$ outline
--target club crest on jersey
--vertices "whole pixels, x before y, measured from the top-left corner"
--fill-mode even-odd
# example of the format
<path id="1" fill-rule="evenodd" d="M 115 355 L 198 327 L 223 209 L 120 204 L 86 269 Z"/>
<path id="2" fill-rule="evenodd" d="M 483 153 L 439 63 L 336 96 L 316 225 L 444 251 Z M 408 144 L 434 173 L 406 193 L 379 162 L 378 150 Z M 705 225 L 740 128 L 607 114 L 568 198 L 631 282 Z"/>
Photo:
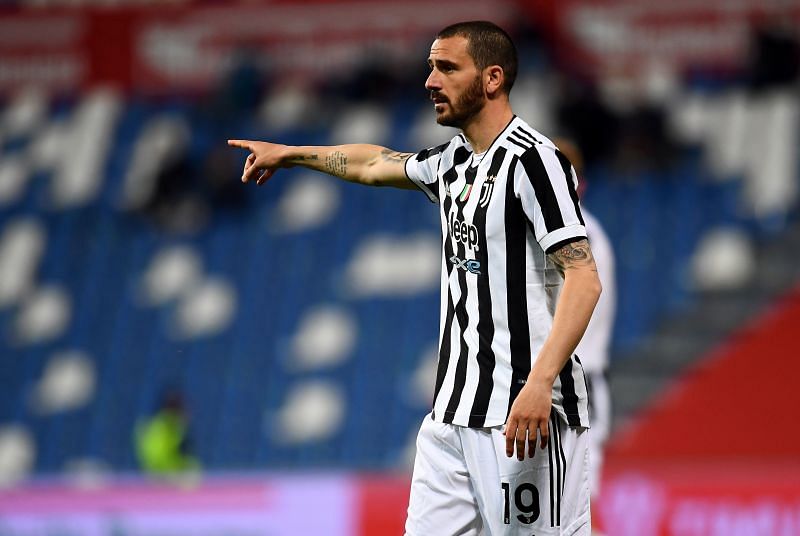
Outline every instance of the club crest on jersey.
<path id="1" fill-rule="evenodd" d="M 479 204 L 483 209 L 488 205 L 491 198 L 496 177 L 495 175 L 489 175 L 485 180 L 482 186 L 481 190 L 481 194 Z"/>

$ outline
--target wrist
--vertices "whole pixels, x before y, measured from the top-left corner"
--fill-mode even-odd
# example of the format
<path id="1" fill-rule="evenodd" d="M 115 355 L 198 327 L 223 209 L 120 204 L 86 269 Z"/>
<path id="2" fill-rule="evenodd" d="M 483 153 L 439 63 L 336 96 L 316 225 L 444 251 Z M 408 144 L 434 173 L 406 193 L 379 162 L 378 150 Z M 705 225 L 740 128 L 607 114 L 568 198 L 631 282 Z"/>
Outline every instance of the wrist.
<path id="1" fill-rule="evenodd" d="M 304 159 L 303 154 L 299 147 L 295 146 L 282 146 L 279 155 L 282 163 L 289 164 L 297 164 L 302 163 Z"/>
<path id="2" fill-rule="evenodd" d="M 551 388 L 552 388 L 558 373 L 554 371 L 547 371 L 533 367 L 527 379 L 527 383 L 537 384 Z"/>
<path id="3" fill-rule="evenodd" d="M 297 165 L 305 166 L 314 169 L 319 169 L 320 155 L 317 147 L 289 146 L 283 146 L 281 154 L 283 164 L 287 167 Z"/>

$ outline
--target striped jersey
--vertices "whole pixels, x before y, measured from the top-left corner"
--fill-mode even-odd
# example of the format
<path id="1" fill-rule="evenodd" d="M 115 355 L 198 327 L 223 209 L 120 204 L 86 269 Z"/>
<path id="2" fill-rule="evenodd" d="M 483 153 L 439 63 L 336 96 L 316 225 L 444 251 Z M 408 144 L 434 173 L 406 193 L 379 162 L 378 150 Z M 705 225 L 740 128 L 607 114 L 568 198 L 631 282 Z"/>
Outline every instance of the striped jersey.
<path id="1" fill-rule="evenodd" d="M 526 381 L 533 363 L 551 329 L 556 302 L 563 279 L 547 255 L 565 244 L 587 237 L 576 192 L 577 178 L 568 160 L 557 150 L 552 142 L 515 116 L 484 153 L 475 154 L 462 133 L 448 142 L 410 156 L 405 165 L 406 175 L 434 202 L 439 203 L 443 238 L 439 355 L 433 405 L 433 420 L 469 427 L 490 427 L 504 424 L 513 402 Z M 552 400 L 555 411 L 571 426 L 588 427 L 587 387 L 580 360 L 572 355 L 554 383 Z"/>

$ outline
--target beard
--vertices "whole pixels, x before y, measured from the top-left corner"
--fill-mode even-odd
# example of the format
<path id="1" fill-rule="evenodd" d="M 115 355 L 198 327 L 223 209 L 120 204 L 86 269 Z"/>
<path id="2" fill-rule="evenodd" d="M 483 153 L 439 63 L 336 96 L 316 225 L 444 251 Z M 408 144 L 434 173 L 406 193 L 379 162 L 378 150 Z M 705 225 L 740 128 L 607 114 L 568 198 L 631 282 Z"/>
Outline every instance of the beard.
<path id="1" fill-rule="evenodd" d="M 437 114 L 437 123 L 443 126 L 453 127 L 462 129 L 467 123 L 483 109 L 485 103 L 481 78 L 480 76 L 476 76 L 472 83 L 466 88 L 464 92 L 457 97 L 455 103 L 448 100 L 447 103 L 450 108 L 449 113 L 443 113 Z"/>

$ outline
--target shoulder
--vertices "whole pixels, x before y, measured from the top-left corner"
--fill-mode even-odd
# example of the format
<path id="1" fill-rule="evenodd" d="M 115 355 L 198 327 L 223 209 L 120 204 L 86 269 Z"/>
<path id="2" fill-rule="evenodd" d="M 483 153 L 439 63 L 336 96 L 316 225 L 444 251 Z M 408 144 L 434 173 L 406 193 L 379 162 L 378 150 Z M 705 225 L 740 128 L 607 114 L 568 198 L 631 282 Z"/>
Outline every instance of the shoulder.
<path id="1" fill-rule="evenodd" d="M 466 140 L 462 134 L 458 134 L 448 141 L 439 145 L 426 149 L 421 150 L 417 154 L 411 157 L 419 162 L 422 162 L 436 156 L 442 157 L 444 155 L 452 152 L 466 144 Z"/>
<path id="2" fill-rule="evenodd" d="M 551 140 L 519 117 L 515 117 L 503 134 L 500 144 L 510 153 L 525 164 L 531 165 L 537 163 L 541 163 L 543 159 L 557 159 L 557 148 Z"/>

